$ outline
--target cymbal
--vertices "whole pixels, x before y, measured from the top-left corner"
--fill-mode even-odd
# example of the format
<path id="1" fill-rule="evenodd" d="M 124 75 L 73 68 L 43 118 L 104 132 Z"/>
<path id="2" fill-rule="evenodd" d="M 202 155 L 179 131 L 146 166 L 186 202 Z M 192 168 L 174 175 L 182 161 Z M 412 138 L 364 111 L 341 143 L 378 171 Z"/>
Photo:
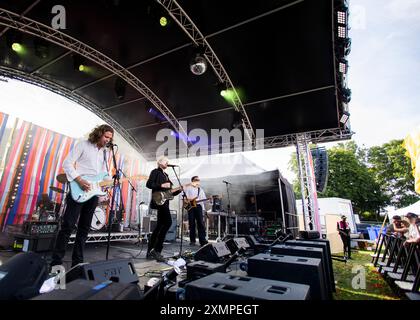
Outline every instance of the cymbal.
<path id="1" fill-rule="evenodd" d="M 57 174 L 56 178 L 58 182 L 63 183 L 63 184 L 68 183 L 67 177 L 65 173 L 63 173 L 58 175 Z"/>
<path id="2" fill-rule="evenodd" d="M 48 187 L 50 188 L 50 190 L 60 193 L 64 193 L 64 190 L 53 186 Z"/>

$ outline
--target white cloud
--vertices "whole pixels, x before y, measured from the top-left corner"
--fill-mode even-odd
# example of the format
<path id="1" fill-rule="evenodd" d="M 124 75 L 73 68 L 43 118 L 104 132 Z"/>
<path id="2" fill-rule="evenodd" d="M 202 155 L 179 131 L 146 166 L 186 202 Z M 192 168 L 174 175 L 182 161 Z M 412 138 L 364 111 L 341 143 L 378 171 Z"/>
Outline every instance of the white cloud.
<path id="1" fill-rule="evenodd" d="M 414 21 L 419 23 L 420 19 L 420 1 L 416 0 L 391 0 L 385 7 L 386 11 L 388 15 L 391 19 L 409 21 L 407 20 Z"/>

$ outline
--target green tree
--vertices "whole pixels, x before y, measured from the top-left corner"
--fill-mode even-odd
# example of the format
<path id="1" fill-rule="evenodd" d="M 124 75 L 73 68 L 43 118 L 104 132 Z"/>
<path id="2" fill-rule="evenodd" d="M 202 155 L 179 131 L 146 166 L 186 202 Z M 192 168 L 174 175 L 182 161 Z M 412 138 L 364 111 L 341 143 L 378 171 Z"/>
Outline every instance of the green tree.
<path id="1" fill-rule="evenodd" d="M 420 196 L 414 191 L 414 179 L 412 172 L 410 160 L 405 154 L 405 148 L 402 146 L 403 140 L 393 140 L 380 146 L 376 146 L 369 149 L 367 158 L 369 170 L 374 176 L 376 181 L 381 187 L 382 191 L 388 199 L 389 204 L 398 208 L 407 206 L 419 200 L 420 200 Z"/>

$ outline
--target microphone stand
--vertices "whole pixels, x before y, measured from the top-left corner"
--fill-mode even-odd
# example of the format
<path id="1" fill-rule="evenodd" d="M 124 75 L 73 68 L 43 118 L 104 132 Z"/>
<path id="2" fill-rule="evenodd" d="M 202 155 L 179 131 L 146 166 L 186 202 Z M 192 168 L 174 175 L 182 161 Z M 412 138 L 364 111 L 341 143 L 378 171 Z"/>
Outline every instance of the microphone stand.
<path id="1" fill-rule="evenodd" d="M 222 182 L 226 184 L 226 186 L 228 199 L 227 212 L 227 217 L 230 217 L 231 202 L 230 201 L 229 187 L 228 186 L 230 183 L 226 181 L 224 181 Z M 226 227 L 228 226 L 228 222 L 226 217 Z M 226 232 L 226 229 L 225 230 Z"/>
<path id="2" fill-rule="evenodd" d="M 111 207 L 109 216 L 108 225 L 107 245 L 106 256 L 106 260 L 108 260 L 109 251 L 110 245 L 110 241 L 112 224 L 114 219 L 114 212 L 115 214 L 114 208 L 116 192 L 116 187 L 119 186 L 120 182 L 120 178 L 119 173 L 120 175 L 120 171 L 117 167 L 117 164 L 114 149 L 114 147 L 111 143 L 110 148 L 111 150 L 114 167 L 116 169 L 116 173 L 113 177 L 113 191 L 111 203 Z"/>
<path id="3" fill-rule="evenodd" d="M 184 212 L 185 208 L 184 208 L 187 198 L 178 175 L 177 174 L 174 166 L 172 166 L 172 168 L 173 170 L 179 185 L 181 187 L 182 193 L 182 200 L 181 219 L 181 226 L 180 249 L 178 257 L 181 257 L 182 255 L 183 239 L 183 235 L 184 229 L 183 231 L 184 222 L 183 224 Z"/>
<path id="4" fill-rule="evenodd" d="M 135 187 L 133 185 L 131 181 L 127 175 L 121 170 L 120 171 L 124 177 L 126 177 L 128 182 L 131 187 L 130 204 L 129 222 L 129 226 L 131 227 L 132 212 L 133 194 L 134 192 L 137 193 L 137 191 Z"/>

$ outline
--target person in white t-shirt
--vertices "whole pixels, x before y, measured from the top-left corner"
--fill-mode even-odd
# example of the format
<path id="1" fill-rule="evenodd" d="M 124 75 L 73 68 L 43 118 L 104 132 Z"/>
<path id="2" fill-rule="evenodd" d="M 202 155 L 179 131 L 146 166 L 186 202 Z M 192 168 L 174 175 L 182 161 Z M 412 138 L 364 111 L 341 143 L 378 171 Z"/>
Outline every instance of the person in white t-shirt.
<path id="1" fill-rule="evenodd" d="M 416 243 L 420 243 L 420 233 L 418 225 L 418 215 L 414 213 L 410 212 L 406 214 L 407 219 L 408 218 L 410 225 L 408 229 L 408 238 L 407 240 L 404 244 Z"/>
<path id="2" fill-rule="evenodd" d="M 205 229 L 204 224 L 204 220 L 203 213 L 206 213 L 204 201 L 207 198 L 203 189 L 200 185 L 200 180 L 198 176 L 193 176 L 191 179 L 191 186 L 184 188 L 184 191 L 188 201 L 191 203 L 191 201 L 200 201 L 193 207 L 188 210 L 189 231 L 190 241 L 190 245 L 195 245 L 196 241 L 196 227 L 197 225 L 198 236 L 201 247 L 207 243 Z"/>

